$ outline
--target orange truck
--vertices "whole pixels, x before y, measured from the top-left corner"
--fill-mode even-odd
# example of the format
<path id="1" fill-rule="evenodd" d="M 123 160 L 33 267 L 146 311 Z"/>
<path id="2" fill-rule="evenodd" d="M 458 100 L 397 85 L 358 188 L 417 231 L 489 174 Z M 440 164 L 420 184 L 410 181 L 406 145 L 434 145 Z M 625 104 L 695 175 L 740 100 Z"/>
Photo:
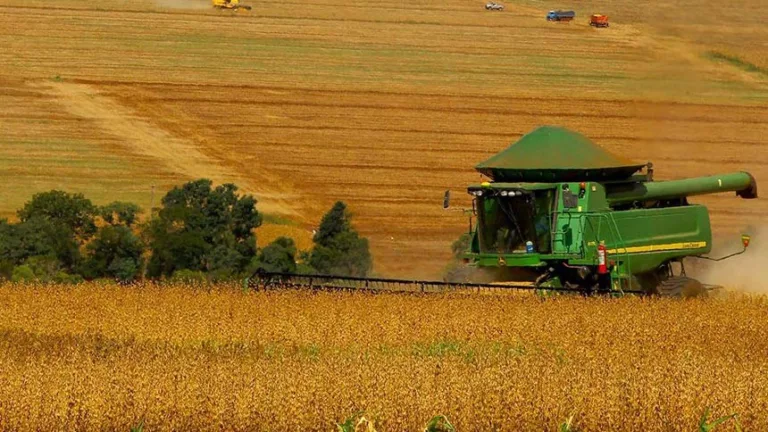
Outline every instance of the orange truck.
<path id="1" fill-rule="evenodd" d="M 590 18 L 590 26 L 593 26 L 598 28 L 603 27 L 609 27 L 608 16 L 599 14 L 593 14 Z"/>

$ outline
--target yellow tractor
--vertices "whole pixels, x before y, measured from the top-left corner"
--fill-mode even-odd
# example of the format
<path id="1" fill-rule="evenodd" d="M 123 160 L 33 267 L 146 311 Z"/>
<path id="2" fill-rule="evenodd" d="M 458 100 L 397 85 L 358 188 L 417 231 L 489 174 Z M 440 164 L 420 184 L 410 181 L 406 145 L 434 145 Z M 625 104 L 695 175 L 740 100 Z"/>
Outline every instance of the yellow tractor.
<path id="1" fill-rule="evenodd" d="M 253 8 L 247 5 L 241 5 L 239 0 L 212 0 L 213 7 L 217 9 L 224 9 L 237 10 L 241 9 L 250 10 Z"/>

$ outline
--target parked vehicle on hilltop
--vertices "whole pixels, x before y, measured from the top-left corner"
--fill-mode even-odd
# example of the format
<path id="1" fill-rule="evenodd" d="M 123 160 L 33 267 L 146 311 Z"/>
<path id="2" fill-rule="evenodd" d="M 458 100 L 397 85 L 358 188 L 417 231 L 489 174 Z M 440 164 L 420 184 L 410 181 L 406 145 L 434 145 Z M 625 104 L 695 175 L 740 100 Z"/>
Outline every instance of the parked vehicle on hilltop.
<path id="1" fill-rule="evenodd" d="M 590 18 L 590 26 L 596 27 L 598 28 L 605 27 L 609 27 L 608 16 L 600 14 L 593 14 Z"/>
<path id="2" fill-rule="evenodd" d="M 548 13 L 546 17 L 547 21 L 570 21 L 574 19 L 576 15 L 574 11 L 553 10 Z"/>

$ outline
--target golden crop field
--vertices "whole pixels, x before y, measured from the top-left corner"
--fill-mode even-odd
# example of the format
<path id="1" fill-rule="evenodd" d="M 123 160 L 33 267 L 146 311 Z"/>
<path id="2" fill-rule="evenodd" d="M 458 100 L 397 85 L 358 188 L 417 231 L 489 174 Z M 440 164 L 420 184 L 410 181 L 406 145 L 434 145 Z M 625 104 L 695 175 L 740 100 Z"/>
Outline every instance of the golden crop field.
<path id="1" fill-rule="evenodd" d="M 461 189 L 480 179 L 473 166 L 540 124 L 558 124 L 580 131 L 611 150 L 641 162 L 654 161 L 658 178 L 706 175 L 724 171 L 750 170 L 759 182 L 768 179 L 768 153 L 763 149 L 768 131 L 768 32 L 761 15 L 763 0 L 727 2 L 680 0 L 639 4 L 635 1 L 511 1 L 503 13 L 486 12 L 481 0 L 346 2 L 327 0 L 287 1 L 251 1 L 252 12 L 213 11 L 206 0 L 0 1 L 0 215 L 11 216 L 33 193 L 56 188 L 85 193 L 101 205 L 115 198 L 134 201 L 148 209 L 172 185 L 205 175 L 217 182 L 232 181 L 258 196 L 261 210 L 293 223 L 264 229 L 263 242 L 287 232 L 305 245 L 320 216 L 337 200 L 347 201 L 355 215 L 358 229 L 371 240 L 377 274 L 408 277 L 436 277 L 450 255 L 449 245 L 467 226 L 462 214 L 441 210 L 442 191 L 452 188 L 458 207 L 469 204 Z M 698 199 L 712 207 L 715 232 L 728 233 L 764 221 L 765 200 L 747 202 L 720 195 Z M 570 24 L 546 23 L 544 14 L 553 8 L 575 8 L 578 18 Z M 585 21 L 594 11 L 610 15 L 612 27 L 593 30 Z"/>
<path id="2" fill-rule="evenodd" d="M 92 283 L 73 287 L 3 285 L 0 289 L 0 430 L 126 430 L 143 422 L 146 430 L 237 430 L 335 430 L 335 424 L 362 410 L 379 431 L 418 431 L 433 415 L 446 415 L 459 431 L 486 430 L 554 430 L 571 415 L 577 431 L 697 431 L 700 415 L 710 407 L 713 417 L 735 413 L 746 432 L 768 429 L 768 304 L 765 297 L 732 296 L 684 301 L 656 298 L 586 298 L 570 296 L 543 300 L 529 295 L 461 293 L 427 295 L 243 291 L 239 287 L 141 286 L 127 287 Z M 715 430 L 734 430 L 734 423 L 728 423 Z"/>

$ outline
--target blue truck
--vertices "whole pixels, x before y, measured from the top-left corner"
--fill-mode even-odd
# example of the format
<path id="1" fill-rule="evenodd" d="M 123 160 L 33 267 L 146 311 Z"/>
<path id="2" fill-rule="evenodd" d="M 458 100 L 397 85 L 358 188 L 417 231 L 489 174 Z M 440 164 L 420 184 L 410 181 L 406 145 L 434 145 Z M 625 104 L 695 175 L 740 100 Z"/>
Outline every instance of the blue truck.
<path id="1" fill-rule="evenodd" d="M 574 19 L 576 14 L 572 11 L 553 10 L 548 13 L 546 17 L 547 21 L 570 21 Z"/>

